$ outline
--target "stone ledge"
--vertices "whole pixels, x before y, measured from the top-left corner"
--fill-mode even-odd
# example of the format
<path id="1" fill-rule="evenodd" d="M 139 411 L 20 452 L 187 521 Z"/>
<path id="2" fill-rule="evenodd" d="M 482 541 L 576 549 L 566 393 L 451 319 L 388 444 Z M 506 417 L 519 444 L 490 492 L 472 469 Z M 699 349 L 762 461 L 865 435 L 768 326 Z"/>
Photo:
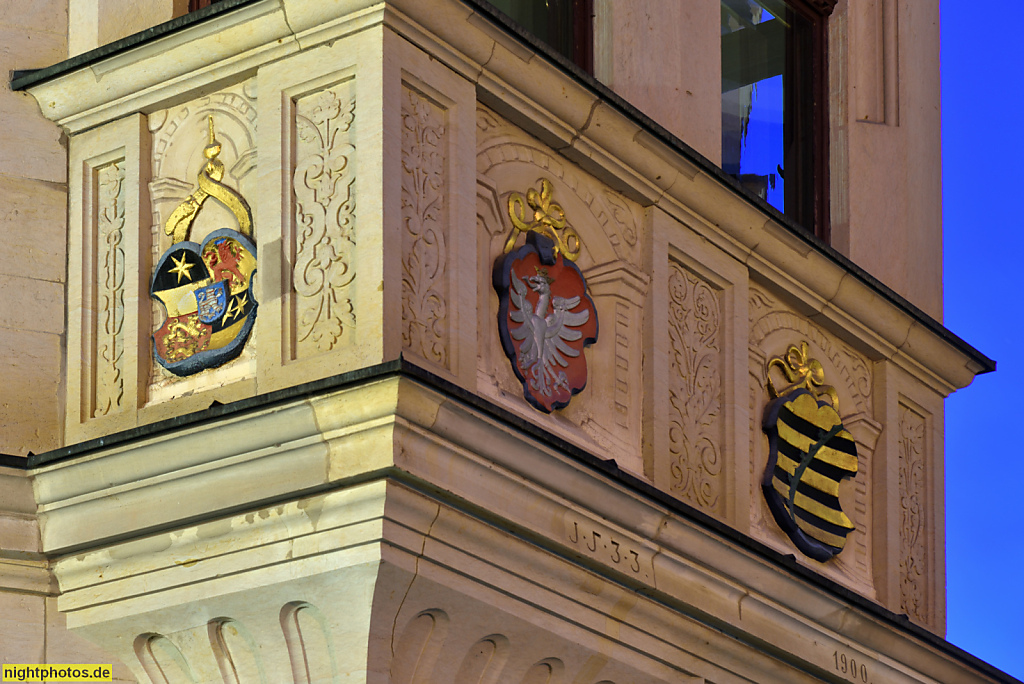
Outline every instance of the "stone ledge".
<path id="1" fill-rule="evenodd" d="M 915 671 L 940 681 L 1012 681 L 883 609 L 803 570 L 741 535 L 712 524 L 605 463 L 583 459 L 510 425 L 498 410 L 477 399 L 469 401 L 437 382 L 402 375 L 377 378 L 240 415 L 223 424 L 212 422 L 54 463 L 35 470 L 46 554 L 80 549 L 56 563 L 70 626 L 89 628 L 154 612 L 193 611 L 205 601 L 295 582 L 327 581 L 333 569 L 382 560 L 450 588 L 470 580 L 458 593 L 499 593 L 496 605 L 530 617 L 556 634 L 579 628 L 603 641 L 611 637 L 631 652 L 675 663 L 681 672 L 720 677 L 717 665 L 739 674 L 746 663 L 759 662 L 760 681 L 796 682 L 809 673 L 826 677 L 834 651 L 845 650 L 888 681 L 918 681 Z M 183 440 L 202 440 L 221 428 L 234 432 L 225 449 L 199 458 L 180 449 Z M 268 446 L 259 438 L 290 424 L 280 442 Z M 299 443 L 316 447 L 313 455 L 289 461 Z M 708 643 L 697 659 L 682 643 Z M 117 496 L 106 496 L 114 473 L 120 473 Z M 265 470 L 267 458 L 289 463 L 287 467 Z M 688 635 L 681 642 L 663 643 L 665 633 Z M 257 419 L 266 425 L 244 436 Z M 615 606 L 631 596 L 626 613 Z"/>

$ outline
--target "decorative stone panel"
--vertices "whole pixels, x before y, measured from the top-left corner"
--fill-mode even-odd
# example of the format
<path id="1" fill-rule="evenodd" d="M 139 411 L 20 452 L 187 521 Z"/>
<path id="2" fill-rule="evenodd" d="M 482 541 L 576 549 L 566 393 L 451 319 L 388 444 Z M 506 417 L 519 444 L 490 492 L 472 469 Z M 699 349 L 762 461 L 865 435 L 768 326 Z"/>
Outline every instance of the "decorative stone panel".
<path id="1" fill-rule="evenodd" d="M 723 487 L 723 466 L 721 413 L 723 396 L 722 305 L 720 293 L 676 262 L 669 265 L 669 338 L 670 342 L 668 402 L 671 408 L 669 425 L 671 488 L 680 498 L 703 510 L 720 514 L 726 503 Z"/>
<path id="2" fill-rule="evenodd" d="M 898 477 L 899 505 L 899 588 L 900 610 L 918 623 L 929 625 L 932 619 L 927 582 L 931 575 L 929 564 L 927 540 L 933 523 L 929 514 L 930 506 L 926 472 L 926 456 L 927 418 L 901 401 L 899 408 L 898 437 L 899 450 Z"/>
<path id="3" fill-rule="evenodd" d="M 884 459 L 887 468 L 875 470 L 877 486 L 872 502 L 875 511 L 876 547 L 885 561 L 876 563 L 875 576 L 880 601 L 890 610 L 907 615 L 911 620 L 940 635 L 945 634 L 945 566 L 943 450 L 943 399 L 917 379 L 888 361 L 878 361 L 873 374 L 876 418 L 887 426 L 877 449 Z"/>
<path id="4" fill-rule="evenodd" d="M 382 362 L 405 352 L 433 371 L 455 381 L 475 368 L 473 346 L 460 344 L 464 319 L 475 331 L 474 284 L 464 279 L 474 273 L 475 252 L 464 246 L 473 229 L 466 189 L 472 185 L 472 114 L 475 95 L 472 86 L 388 30 L 362 32 L 264 67 L 258 75 L 262 121 L 273 122 L 260 130 L 260 145 L 283 153 L 259 174 L 262 215 L 276 217 L 259 238 L 263 261 L 258 384 L 263 392 Z"/>
<path id="5" fill-rule="evenodd" d="M 357 337 L 354 301 L 357 273 L 354 254 L 357 239 L 355 178 L 358 172 L 354 125 L 357 105 L 353 80 L 349 80 L 331 87 L 312 92 L 294 100 L 293 138 L 295 142 L 291 188 L 294 200 L 289 245 L 291 253 L 291 289 L 288 322 L 291 360 L 319 355 L 354 344 Z"/>
<path id="6" fill-rule="evenodd" d="M 124 385 L 124 315 L 125 255 L 123 247 L 125 220 L 123 183 L 125 175 L 125 162 L 123 158 L 92 170 L 92 181 L 96 189 L 95 224 L 93 268 L 89 277 L 95 290 L 96 314 L 94 336 L 96 350 L 94 380 L 90 407 L 93 418 L 123 411 Z"/>
<path id="7" fill-rule="evenodd" d="M 149 349 L 139 332 L 142 319 L 148 322 L 148 303 L 144 304 L 149 264 L 148 231 L 140 231 L 140 208 L 145 202 L 145 185 L 140 180 L 143 155 L 148 152 L 144 117 L 135 114 L 76 137 L 70 149 L 69 204 L 69 248 L 76 257 L 69 261 L 68 312 L 68 354 L 76 362 L 68 364 L 66 426 L 66 442 L 73 442 L 135 426 Z"/>
<path id="8" fill-rule="evenodd" d="M 450 163 L 449 130 L 445 108 L 403 82 L 402 94 L 402 350 L 446 370 L 451 368 L 451 349 L 449 272 L 451 231 L 448 211 L 450 187 L 448 168 Z"/>
<path id="9" fill-rule="evenodd" d="M 394 48 L 396 67 L 389 74 L 385 92 L 399 116 L 394 140 L 401 143 L 400 153 L 392 156 L 399 164 L 384 183 L 402 212 L 386 225 L 389 237 L 402 248 L 386 257 L 388 273 L 400 284 L 387 304 L 393 318 L 388 335 L 395 335 L 398 350 L 432 372 L 473 391 L 477 383 L 477 289 L 489 289 L 490 279 L 478 281 L 477 229 L 473 217 L 476 200 L 473 191 L 476 176 L 473 161 L 476 150 L 476 92 L 473 84 L 433 59 L 411 43 L 386 33 L 385 42 Z"/>
<path id="10" fill-rule="evenodd" d="M 737 384 L 736 359 L 743 349 L 744 323 L 746 272 L 742 266 L 696 236 L 689 227 L 659 211 L 654 214 L 655 279 L 652 296 L 654 312 L 652 335 L 654 351 L 649 372 L 652 389 L 647 398 L 657 428 L 648 441 L 649 447 L 645 455 L 646 472 L 656 485 L 705 513 L 744 529 L 747 521 L 737 511 L 745 511 L 746 481 L 745 445 L 735 437 L 748 420 L 736 399 L 745 390 Z"/>
<path id="11" fill-rule="evenodd" d="M 271 218 L 258 243 L 263 263 L 261 312 L 256 326 L 260 336 L 256 349 L 260 359 L 259 388 L 262 393 L 382 361 L 382 258 L 381 119 L 382 115 L 380 62 L 383 49 L 378 38 L 363 33 L 293 56 L 262 68 L 257 76 L 260 99 L 260 146 L 280 153 L 260 173 L 261 211 Z"/>

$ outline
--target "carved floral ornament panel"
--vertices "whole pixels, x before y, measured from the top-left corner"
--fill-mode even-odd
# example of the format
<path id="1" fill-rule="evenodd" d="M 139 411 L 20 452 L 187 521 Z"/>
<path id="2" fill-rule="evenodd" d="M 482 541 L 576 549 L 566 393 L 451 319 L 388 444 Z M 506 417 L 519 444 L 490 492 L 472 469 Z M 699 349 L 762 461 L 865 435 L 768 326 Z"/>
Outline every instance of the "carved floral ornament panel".
<path id="1" fill-rule="evenodd" d="M 498 329 L 503 348 L 517 377 L 523 385 L 524 397 L 535 408 L 546 413 L 567 406 L 573 396 L 585 388 L 587 380 L 587 361 L 582 349 L 597 342 L 598 329 L 597 311 L 588 292 L 586 280 L 575 262 L 583 249 L 579 234 L 569 223 L 561 206 L 554 201 L 552 181 L 541 177 L 538 188 L 530 188 L 525 195 L 514 191 L 508 198 L 508 215 L 513 228 L 494 266 L 493 283 L 499 298 Z M 525 234 L 525 244 L 516 248 L 519 237 Z"/>
<path id="2" fill-rule="evenodd" d="M 354 339 L 356 316 L 354 301 L 356 271 L 353 259 L 356 244 L 355 145 L 353 135 L 356 113 L 356 103 L 352 83 L 347 82 L 303 97 L 295 101 L 296 115 L 295 167 L 292 180 L 295 226 L 292 284 L 296 296 L 292 313 L 295 342 L 292 358 L 303 358 L 329 352 Z"/>
<path id="3" fill-rule="evenodd" d="M 722 395 L 723 391 L 722 354 L 724 332 L 722 322 L 722 304 L 719 293 L 707 283 L 673 260 L 668 279 L 669 307 L 668 325 L 669 347 L 669 452 L 672 491 L 690 504 L 713 514 L 723 514 L 726 500 L 723 445 Z"/>
<path id="4" fill-rule="evenodd" d="M 406 84 L 403 88 L 402 107 L 402 242 L 402 348 L 418 355 L 446 370 L 452 369 L 451 338 L 452 317 L 448 278 L 450 241 L 447 168 L 450 130 L 446 120 L 447 110 Z"/>
<path id="5" fill-rule="evenodd" d="M 96 170 L 97 198 L 96 232 L 98 243 L 102 246 L 95 260 L 98 309 L 94 390 L 91 412 L 92 418 L 114 413 L 123 408 L 124 386 L 125 253 L 122 243 L 124 238 L 125 208 L 124 192 L 125 164 L 122 159 Z"/>
<path id="6" fill-rule="evenodd" d="M 252 286 L 256 270 L 256 247 L 252 239 L 252 213 L 246 200 L 235 190 L 223 183 L 225 166 L 218 158 L 222 146 L 216 137 L 213 115 L 208 117 L 208 141 L 203 150 L 206 161 L 197 174 L 197 188 L 172 212 L 164 226 L 165 233 L 172 237 L 172 244 L 157 262 L 151 281 L 150 296 L 163 305 L 167 317 L 152 335 L 155 358 L 162 366 L 176 375 L 185 376 L 226 363 L 240 355 L 255 322 L 257 306 Z M 224 228 L 211 232 L 201 244 L 189 240 L 192 225 L 203 206 L 211 198 L 227 208 L 235 218 L 239 229 Z"/>

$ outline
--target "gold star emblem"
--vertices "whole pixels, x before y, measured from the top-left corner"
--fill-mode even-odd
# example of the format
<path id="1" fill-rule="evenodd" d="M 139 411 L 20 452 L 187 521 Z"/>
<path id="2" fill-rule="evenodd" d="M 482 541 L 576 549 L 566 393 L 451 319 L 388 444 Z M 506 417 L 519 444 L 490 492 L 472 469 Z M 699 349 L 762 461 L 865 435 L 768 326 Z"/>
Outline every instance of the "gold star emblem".
<path id="1" fill-rule="evenodd" d="M 242 296 L 234 299 L 228 309 L 225 313 L 223 319 L 223 323 L 225 324 L 232 318 L 240 316 L 247 304 L 247 295 L 243 294 Z"/>
<path id="2" fill-rule="evenodd" d="M 171 273 L 175 273 L 178 277 L 177 281 L 179 284 L 184 276 L 189 280 L 191 280 L 190 269 L 195 266 L 195 264 L 187 263 L 185 254 L 182 254 L 180 262 L 172 256 L 172 261 L 176 266 L 170 270 Z"/>

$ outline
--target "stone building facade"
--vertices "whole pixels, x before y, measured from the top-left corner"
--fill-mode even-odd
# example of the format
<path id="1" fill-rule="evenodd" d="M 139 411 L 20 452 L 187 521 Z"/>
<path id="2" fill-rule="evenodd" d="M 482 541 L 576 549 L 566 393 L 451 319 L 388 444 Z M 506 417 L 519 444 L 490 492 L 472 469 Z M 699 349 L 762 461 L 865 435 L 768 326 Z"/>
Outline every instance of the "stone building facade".
<path id="1" fill-rule="evenodd" d="M 0 662 L 114 662 L 119 682 L 575 682 L 588 684 L 678 682 L 1012 682 L 1010 678 L 945 642 L 943 399 L 995 364 L 942 326 L 938 4 L 893 0 L 819 0 L 798 5 L 821 16 L 816 108 L 826 125 L 815 129 L 816 219 L 798 222 L 723 171 L 722 3 L 585 2 L 591 63 L 575 64 L 483 0 L 226 0 L 192 12 L 180 0 L 50 0 L 0 8 L 1 58 L 13 81 L 0 92 L 0 220 L 7 245 L 0 253 L 0 277 L 10 293 L 0 311 L 4 377 L 0 420 Z M 855 474 L 839 482 L 834 505 L 852 525 L 834 558 L 816 561 L 796 546 L 768 502 L 764 472 L 777 449 L 763 430 L 771 378 L 780 369 L 833 409 L 856 452 Z M 586 385 L 560 408 L 539 410 L 499 321 L 536 314 L 493 283 L 504 253 L 528 240 L 550 229 L 583 277 L 599 328 L 594 343 L 562 358 L 567 369 L 583 358 Z M 233 339 L 170 327 L 175 314 L 203 316 L 204 299 L 180 288 L 213 245 L 249 245 L 250 269 L 209 294 L 218 317 L 238 314 Z M 795 484 L 786 508 L 797 525 Z M 164 266 L 178 279 L 158 289 Z M 194 262 L 175 248 L 195 243 Z"/>

